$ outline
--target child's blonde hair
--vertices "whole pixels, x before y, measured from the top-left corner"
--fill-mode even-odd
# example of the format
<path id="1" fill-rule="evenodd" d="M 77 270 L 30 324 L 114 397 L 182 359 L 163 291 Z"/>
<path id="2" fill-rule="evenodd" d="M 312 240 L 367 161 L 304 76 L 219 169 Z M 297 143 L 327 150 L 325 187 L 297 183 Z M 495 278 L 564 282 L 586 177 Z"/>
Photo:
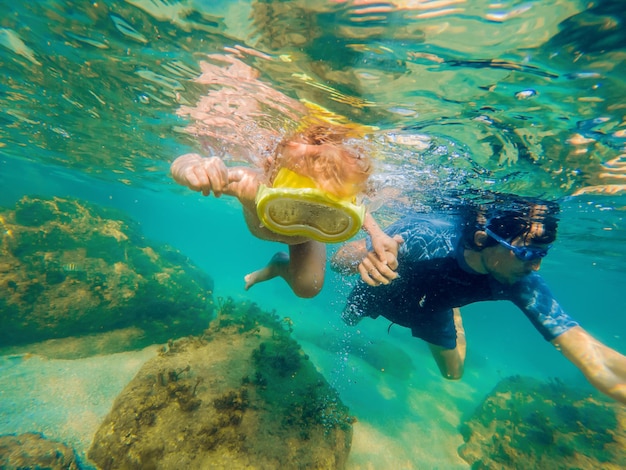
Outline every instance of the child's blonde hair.
<path id="1" fill-rule="evenodd" d="M 273 181 L 280 168 L 285 167 L 301 175 L 311 178 L 320 188 L 338 198 L 351 198 L 366 190 L 368 179 L 372 171 L 371 160 L 363 150 L 355 145 L 348 145 L 346 141 L 354 135 L 354 129 L 338 125 L 311 125 L 306 128 L 283 140 L 279 145 L 276 152 L 276 158 L 269 173 L 270 183 Z M 306 144 L 307 149 L 302 156 L 295 159 L 288 156 L 287 148 L 291 145 Z"/>

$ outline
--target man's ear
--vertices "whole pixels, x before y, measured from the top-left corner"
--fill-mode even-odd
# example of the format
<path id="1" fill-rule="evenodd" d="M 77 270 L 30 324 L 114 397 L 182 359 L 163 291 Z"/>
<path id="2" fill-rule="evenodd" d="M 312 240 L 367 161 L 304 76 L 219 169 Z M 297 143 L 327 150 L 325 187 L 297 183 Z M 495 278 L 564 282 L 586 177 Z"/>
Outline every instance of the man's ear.
<path id="1" fill-rule="evenodd" d="M 480 247 L 484 247 L 488 237 L 488 234 L 484 231 L 480 230 L 475 232 L 474 237 L 474 242 L 476 246 Z"/>

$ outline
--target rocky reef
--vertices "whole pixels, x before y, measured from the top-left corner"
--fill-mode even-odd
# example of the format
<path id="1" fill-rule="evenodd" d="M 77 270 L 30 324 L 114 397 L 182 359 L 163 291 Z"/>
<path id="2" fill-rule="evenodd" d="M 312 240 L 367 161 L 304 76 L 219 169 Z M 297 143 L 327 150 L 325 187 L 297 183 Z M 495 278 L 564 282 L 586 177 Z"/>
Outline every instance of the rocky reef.
<path id="1" fill-rule="evenodd" d="M 96 434 L 88 456 L 101 469 L 136 468 L 168 469 L 173 468 L 198 469 L 211 468 L 248 469 L 339 469 L 344 468 L 350 450 L 352 435 L 352 419 L 335 390 L 331 388 L 290 335 L 290 321 L 262 311 L 254 304 L 237 304 L 229 299 L 218 301 L 217 317 L 203 335 L 169 342 L 157 357 L 147 362 L 119 396 Z"/>
<path id="2" fill-rule="evenodd" d="M 462 428 L 465 443 L 459 450 L 460 455 L 475 469 L 543 469 L 616 470 L 626 468 L 626 411 L 623 406 L 602 396 L 569 388 L 559 381 L 542 382 L 535 379 L 516 376 L 503 379 L 488 396 Z"/>
<path id="3" fill-rule="evenodd" d="M 123 345 L 123 349 L 164 342 L 168 339 L 201 332 L 207 325 L 212 313 L 212 280 L 175 249 L 147 241 L 137 224 L 120 212 L 74 199 L 23 197 L 13 209 L 0 209 L 0 342 L 3 347 L 59 338 L 100 333 L 127 328 L 132 328 L 132 340 Z"/>

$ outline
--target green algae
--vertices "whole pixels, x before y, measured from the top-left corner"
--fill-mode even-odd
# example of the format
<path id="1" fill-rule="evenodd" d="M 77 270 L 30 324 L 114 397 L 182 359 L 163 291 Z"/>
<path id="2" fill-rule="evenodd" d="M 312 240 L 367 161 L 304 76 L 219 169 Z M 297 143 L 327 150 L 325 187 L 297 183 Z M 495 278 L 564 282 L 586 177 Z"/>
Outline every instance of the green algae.
<path id="1" fill-rule="evenodd" d="M 0 343 L 5 353 L 15 351 L 5 349 L 53 339 L 98 334 L 128 328 L 141 328 L 144 333 L 128 344 L 128 348 L 140 348 L 153 343 L 164 342 L 168 338 L 201 332 L 211 317 L 213 309 L 213 281 L 185 257 L 171 247 L 146 240 L 138 224 L 121 212 L 75 199 L 61 198 L 41 198 L 24 196 L 13 209 L 0 209 L 0 305 L 7 314 L 0 316 Z"/>

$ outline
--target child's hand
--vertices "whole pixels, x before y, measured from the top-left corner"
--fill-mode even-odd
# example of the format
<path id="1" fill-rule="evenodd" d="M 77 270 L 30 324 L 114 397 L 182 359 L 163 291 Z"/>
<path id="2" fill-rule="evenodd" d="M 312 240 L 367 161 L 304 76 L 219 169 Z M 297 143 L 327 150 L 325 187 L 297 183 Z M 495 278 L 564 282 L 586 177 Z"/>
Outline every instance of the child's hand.
<path id="1" fill-rule="evenodd" d="M 372 231 L 370 234 L 372 246 L 374 252 L 382 262 L 386 262 L 390 254 L 395 264 L 393 268 L 395 270 L 397 267 L 397 257 L 400 246 L 404 241 L 400 235 L 396 235 L 392 237 L 382 231 Z"/>
<path id="2" fill-rule="evenodd" d="M 197 154 L 186 154 L 177 158 L 171 165 L 171 173 L 176 182 L 193 190 L 201 192 L 204 196 L 208 196 L 212 190 L 216 197 L 220 197 L 222 193 L 226 190 L 229 183 L 229 170 L 221 159 L 217 157 L 204 158 Z"/>
<path id="3" fill-rule="evenodd" d="M 358 266 L 358 270 L 363 281 L 371 286 L 386 285 L 398 277 L 397 271 L 398 263 L 397 255 L 400 246 L 404 241 L 401 236 L 397 235 L 390 237 L 382 231 L 372 238 L 372 243 L 374 251 L 368 253 Z"/>

